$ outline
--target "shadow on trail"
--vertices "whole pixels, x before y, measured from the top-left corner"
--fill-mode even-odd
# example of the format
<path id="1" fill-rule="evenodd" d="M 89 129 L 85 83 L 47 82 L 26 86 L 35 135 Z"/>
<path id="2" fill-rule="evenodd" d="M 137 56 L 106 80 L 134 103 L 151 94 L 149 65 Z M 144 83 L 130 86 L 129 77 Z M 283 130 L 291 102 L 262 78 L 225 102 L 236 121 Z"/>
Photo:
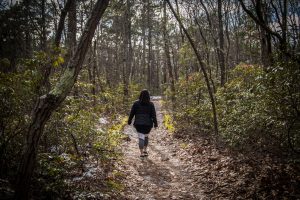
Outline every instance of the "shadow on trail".
<path id="1" fill-rule="evenodd" d="M 169 184 L 172 180 L 172 176 L 169 170 L 170 169 L 168 169 L 161 165 L 158 165 L 149 158 L 143 158 L 140 165 L 138 165 L 136 170 L 138 171 L 139 175 L 140 176 L 144 178 L 146 180 L 158 186 L 163 187 L 169 187 Z"/>

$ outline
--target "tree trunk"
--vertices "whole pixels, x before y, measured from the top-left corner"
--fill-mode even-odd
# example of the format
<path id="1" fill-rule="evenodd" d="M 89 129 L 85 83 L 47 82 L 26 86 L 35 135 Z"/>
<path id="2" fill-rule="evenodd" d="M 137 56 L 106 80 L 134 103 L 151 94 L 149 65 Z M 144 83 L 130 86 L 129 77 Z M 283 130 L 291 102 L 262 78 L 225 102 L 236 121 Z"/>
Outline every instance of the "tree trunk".
<path id="1" fill-rule="evenodd" d="M 272 59 L 271 61 L 272 56 L 271 41 L 271 37 L 269 33 L 263 28 L 260 27 L 260 32 L 261 50 L 261 61 L 263 65 L 265 68 L 266 70 L 272 63 Z M 266 9 L 267 9 L 265 5 L 259 5 L 261 6 L 257 6 L 256 12 L 260 14 L 257 15 L 262 17 L 259 19 L 265 23 L 267 23 L 268 19 L 267 17 L 267 13 Z"/>
<path id="2" fill-rule="evenodd" d="M 180 30 L 181 40 L 182 44 L 184 44 L 184 32 L 183 34 L 182 29 L 180 26 Z M 177 14 L 179 17 L 179 9 L 178 0 L 175 0 Z"/>
<path id="3" fill-rule="evenodd" d="M 162 69 L 162 83 L 165 84 L 166 84 L 167 80 L 167 65 L 166 60 L 163 64 Z"/>
<path id="4" fill-rule="evenodd" d="M 94 59 L 93 57 L 94 64 L 93 62 L 92 77 L 92 92 L 91 90 L 93 97 L 93 106 L 96 106 L 96 79 L 97 63 L 98 65 L 97 58 L 97 50 L 96 52 L 97 46 L 97 40 L 95 40 L 94 43 L 94 48 L 93 53 Z"/>
<path id="5" fill-rule="evenodd" d="M 25 57 L 29 58 L 32 54 L 32 37 L 30 25 L 29 20 L 30 22 L 30 0 L 24 0 L 23 3 L 25 10 L 24 8 L 25 21 L 24 25 L 25 31 Z"/>
<path id="6" fill-rule="evenodd" d="M 46 51 L 47 48 L 46 47 L 47 38 L 46 27 L 46 0 L 41 0 L 41 8 L 40 6 L 41 12 L 41 25 L 40 23 L 41 29 L 40 44 L 40 48 L 42 51 Z"/>
<path id="7" fill-rule="evenodd" d="M 21 160 L 20 167 L 18 173 L 18 178 L 16 184 L 16 199 L 28 199 L 30 184 L 34 169 L 39 141 L 43 132 L 44 127 L 46 123 L 49 119 L 53 111 L 57 109 L 64 100 L 71 90 L 82 67 L 83 62 L 87 51 L 93 37 L 96 27 L 104 12 L 108 5 L 109 0 L 98 0 L 95 6 L 87 23 L 76 50 L 74 54 L 68 63 L 67 67 L 64 73 L 61 77 L 59 81 L 54 88 L 47 94 L 40 97 L 33 111 L 33 113 L 30 126 L 27 133 L 27 142 L 24 153 Z"/>
<path id="8" fill-rule="evenodd" d="M 183 24 L 180 19 L 176 13 L 169 0 L 165 0 L 168 4 L 172 12 L 185 34 L 189 42 L 193 49 L 201 68 L 203 74 L 206 82 L 207 88 L 209 95 L 211 101 L 213 114 L 214 124 L 214 130 L 216 135 L 218 135 L 218 125 L 216 107 L 215 102 L 215 98 L 212 90 L 210 84 L 208 76 L 206 70 L 206 65 L 203 61 L 202 57 L 201 56 L 197 50 L 193 40 L 185 28 Z"/>
<path id="9" fill-rule="evenodd" d="M 68 62 L 69 60 L 74 54 L 76 46 L 76 39 L 77 27 L 76 8 L 76 0 L 75 0 L 73 1 L 72 1 L 69 8 L 68 17 L 68 23 L 66 43 L 67 50 L 68 50 L 66 55 L 65 56 L 65 61 Z M 78 92 L 78 87 L 75 85 L 73 89 L 73 94 L 77 99 L 78 95 L 79 91 Z M 92 8 L 91 9 L 92 11 Z"/>
<path id="10" fill-rule="evenodd" d="M 128 0 L 126 2 L 126 7 L 124 15 L 125 20 L 124 27 L 124 33 L 123 37 L 124 37 L 123 41 L 124 45 L 123 51 L 124 55 L 123 60 L 123 82 L 124 86 L 123 93 L 124 97 L 123 98 L 123 102 L 125 106 L 128 104 L 129 86 L 129 73 L 131 68 L 132 62 L 132 55 L 131 36 L 131 15 L 130 17 L 131 10 L 130 12 L 131 6 L 131 2 L 132 1 Z"/>
<path id="11" fill-rule="evenodd" d="M 69 6 L 68 19 L 68 29 L 67 34 L 66 45 L 68 49 L 69 58 L 70 56 L 71 58 L 74 53 L 76 45 L 76 40 L 77 26 L 76 9 L 76 1 L 72 1 L 70 7 Z"/>
<path id="12" fill-rule="evenodd" d="M 175 83 L 172 66 L 171 61 L 169 46 L 169 42 L 167 28 L 167 20 L 166 7 L 166 3 L 164 0 L 163 15 L 163 31 L 164 47 L 166 62 L 166 66 L 168 70 L 170 80 L 171 84 L 171 98 L 172 102 L 175 102 Z"/>
<path id="13" fill-rule="evenodd" d="M 76 0 L 67 0 L 66 4 L 64 8 L 65 9 L 62 9 L 60 17 L 58 26 L 55 36 L 55 40 L 54 42 L 56 47 L 59 47 L 60 42 L 62 33 L 64 28 L 64 26 L 65 18 L 70 9 L 71 5 L 75 3 L 73 2 Z"/>
<path id="14" fill-rule="evenodd" d="M 219 49 L 218 47 L 219 54 L 218 52 L 219 58 L 220 71 L 221 79 L 221 86 L 224 86 L 225 82 L 225 64 L 224 47 L 224 37 L 222 13 L 222 0 L 218 0 L 218 17 L 219 33 L 218 31 L 219 39 Z"/>
<path id="15" fill-rule="evenodd" d="M 146 10 L 146 5 L 145 7 L 146 2 L 145 0 L 141 1 L 143 2 L 143 6 L 141 15 L 142 15 L 142 43 L 143 41 L 142 48 L 142 61 L 141 63 L 142 67 L 141 82 L 145 82 L 142 80 L 145 80 L 146 68 L 146 18 L 145 14 Z"/>
<path id="16" fill-rule="evenodd" d="M 208 49 L 207 51 L 206 49 L 207 54 L 206 52 L 206 57 L 207 63 L 206 61 L 208 68 L 209 78 L 212 84 L 213 91 L 215 94 L 216 90 L 215 86 L 212 76 L 212 71 L 210 65 L 210 53 Z M 199 31 L 201 36 L 204 41 L 204 43 L 206 48 L 207 50 L 208 45 L 207 39 L 205 38 L 199 22 L 196 17 L 194 19 L 196 24 L 197 24 Z"/>
<path id="17" fill-rule="evenodd" d="M 147 13 L 148 31 L 148 55 L 147 72 L 147 82 L 148 90 L 151 90 L 151 85 L 152 87 L 151 81 L 152 77 L 151 76 L 151 68 L 153 60 L 152 59 L 152 31 L 151 14 L 151 0 L 148 0 L 147 3 Z"/>
<path id="18" fill-rule="evenodd" d="M 41 16 L 41 20 L 40 24 L 41 28 L 40 39 L 40 50 L 46 52 L 47 52 L 47 35 L 46 30 L 47 32 L 46 25 L 46 2 L 47 1 L 43 0 L 40 2 Z M 49 92 L 49 91 L 51 88 L 49 77 L 51 73 L 51 64 L 49 64 L 53 61 L 50 61 L 50 63 L 48 62 L 43 65 L 45 66 L 41 66 L 40 71 L 41 69 L 42 78 L 40 83 L 38 87 L 37 88 L 38 95 L 44 94 L 45 92 Z"/>
<path id="19" fill-rule="evenodd" d="M 236 28 L 235 33 L 234 31 L 235 39 L 235 45 L 236 49 L 235 54 L 236 54 L 235 58 L 236 62 L 235 60 L 235 65 L 239 64 L 241 59 L 240 45 L 239 28 Z M 235 5 L 237 6 L 237 27 L 239 27 L 241 18 L 240 7 L 239 5 Z"/>
<path id="20" fill-rule="evenodd" d="M 287 40 L 287 35 L 288 25 L 287 20 L 288 22 L 287 18 L 288 12 L 288 7 L 287 3 L 288 4 L 287 0 L 283 0 L 283 4 L 282 19 L 282 35 L 283 41 L 285 44 L 286 46 Z M 287 46 L 283 47 L 286 48 L 286 47 Z"/>
<path id="21" fill-rule="evenodd" d="M 219 63 L 220 56 L 219 53 L 220 53 L 217 39 L 214 32 L 215 32 L 210 15 L 205 3 L 204 4 L 203 0 L 200 0 L 200 3 L 203 8 L 208 22 L 209 28 L 209 32 L 213 40 L 213 44 L 216 51 L 217 52 L 215 56 L 216 56 L 215 62 L 216 64 L 216 78 L 218 79 L 220 61 Z"/>

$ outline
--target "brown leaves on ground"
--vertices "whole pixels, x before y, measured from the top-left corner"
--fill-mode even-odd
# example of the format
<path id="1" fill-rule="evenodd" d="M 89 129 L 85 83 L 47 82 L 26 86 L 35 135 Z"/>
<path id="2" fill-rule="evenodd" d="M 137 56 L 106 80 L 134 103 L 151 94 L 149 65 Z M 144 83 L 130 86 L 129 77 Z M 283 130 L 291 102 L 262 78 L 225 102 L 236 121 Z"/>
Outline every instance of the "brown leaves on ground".
<path id="1" fill-rule="evenodd" d="M 126 127 L 124 132 L 132 139 L 124 143 L 123 147 L 124 159 L 119 165 L 119 170 L 124 176 L 123 181 L 124 191 L 121 192 L 119 199 L 227 199 L 299 199 L 300 178 L 299 173 L 299 168 L 296 164 L 279 162 L 268 156 L 259 155 L 258 153 L 251 155 L 245 155 L 239 152 L 235 152 L 225 147 L 216 147 L 215 142 L 211 142 L 209 138 L 201 136 L 191 139 L 175 138 L 167 132 L 161 127 L 162 115 L 160 104 L 156 102 L 156 107 L 158 111 L 158 119 L 160 123 L 160 129 L 152 131 L 150 137 L 149 158 L 140 160 L 139 155 L 136 134 L 133 127 Z"/>
<path id="2" fill-rule="evenodd" d="M 193 167 L 193 175 L 198 177 L 197 183 L 203 185 L 202 189 L 209 199 L 299 199 L 300 177 L 299 168 L 296 164 L 288 163 L 283 164 L 276 161 L 268 156 L 257 155 L 244 155 L 238 152 L 233 152 L 225 148 L 217 148 L 211 143 L 207 143 L 208 139 L 200 137 L 195 140 L 189 142 L 189 148 L 185 150 L 184 157 Z"/>

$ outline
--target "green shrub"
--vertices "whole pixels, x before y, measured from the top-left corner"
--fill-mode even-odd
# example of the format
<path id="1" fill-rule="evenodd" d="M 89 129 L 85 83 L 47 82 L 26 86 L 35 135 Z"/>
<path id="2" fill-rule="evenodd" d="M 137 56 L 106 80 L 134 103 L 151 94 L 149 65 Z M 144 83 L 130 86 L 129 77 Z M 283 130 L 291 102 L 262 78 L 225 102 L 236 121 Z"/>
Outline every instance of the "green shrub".
<path id="1" fill-rule="evenodd" d="M 37 82 L 36 71 L 37 70 L 28 68 L 23 71 L 19 72 L 9 73 L 8 74 L 0 72 L 0 106 L 1 110 L 0 115 L 0 177 L 4 177 L 16 172 L 17 165 L 21 150 L 22 149 L 25 135 L 24 130 L 26 130 L 30 116 L 30 111 L 34 105 L 34 101 L 36 96 L 35 90 Z"/>
<path id="2" fill-rule="evenodd" d="M 216 97 L 216 102 L 220 133 L 223 139 L 233 146 L 242 148 L 245 147 L 257 147 L 263 149 L 273 147 L 287 150 L 289 146 L 293 145 L 295 149 L 299 149 L 300 145 L 300 111 L 300 71 L 299 66 L 294 63 L 276 63 L 275 65 L 266 70 L 258 66 L 243 64 L 237 66 L 229 72 L 229 80 L 224 87 L 217 88 Z M 197 73 L 193 73 L 188 76 L 181 76 L 176 85 L 176 97 L 172 112 L 174 123 L 175 132 L 182 134 L 197 133 L 199 132 L 212 133 L 213 118 L 212 114 L 211 105 L 204 80 L 201 74 Z M 289 128 L 291 129 L 289 139 L 288 134 Z M 165 103 L 170 105 L 172 103 Z"/>
<path id="3" fill-rule="evenodd" d="M 67 182 L 66 184 L 65 179 L 68 175 L 68 172 L 75 167 L 77 160 L 72 156 L 67 154 L 57 155 L 49 153 L 42 153 L 38 155 L 37 170 L 35 171 L 34 182 L 34 187 L 33 196 L 39 199 L 63 199 L 67 193 L 66 191 L 68 187 Z"/>
<path id="4" fill-rule="evenodd" d="M 175 128 L 177 133 L 183 131 L 189 132 L 198 132 L 203 131 L 208 132 L 212 127 L 212 123 L 213 117 L 211 113 L 211 105 L 208 96 L 206 85 L 201 74 L 199 73 L 193 73 L 187 77 L 180 77 L 178 82 L 176 85 L 176 95 L 173 112 L 174 120 L 176 123 Z"/>
<path id="5" fill-rule="evenodd" d="M 299 82 L 295 81 L 299 78 L 299 71 L 295 70 L 295 67 L 288 64 L 278 64 L 274 66 L 267 72 L 258 66 L 253 66 L 244 64 L 240 64 L 230 72 L 231 79 L 223 88 L 219 88 L 216 95 L 220 128 L 221 135 L 232 145 L 241 147 L 252 146 L 257 146 L 263 148 L 274 146 L 287 148 L 288 142 L 287 130 L 289 123 L 299 117 L 299 112 L 297 115 L 297 110 L 299 107 Z M 299 136 L 295 135 L 293 137 L 295 145 L 299 145 Z"/>
<path id="6" fill-rule="evenodd" d="M 263 105 L 263 93 L 261 79 L 264 75 L 264 71 L 260 67 L 251 65 L 241 64 L 233 69 L 230 74 L 231 80 L 225 84 L 224 88 L 219 88 L 216 95 L 220 129 L 220 133 L 231 145 L 240 145 L 251 142 L 251 138 L 259 132 L 263 131 L 266 115 L 264 111 L 265 109 Z"/>

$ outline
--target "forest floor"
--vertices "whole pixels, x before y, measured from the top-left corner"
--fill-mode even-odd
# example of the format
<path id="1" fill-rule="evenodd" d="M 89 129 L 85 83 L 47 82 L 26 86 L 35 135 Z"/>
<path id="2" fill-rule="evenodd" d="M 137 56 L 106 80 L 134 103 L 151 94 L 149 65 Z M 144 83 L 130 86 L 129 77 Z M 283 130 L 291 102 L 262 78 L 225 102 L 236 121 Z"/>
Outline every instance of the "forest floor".
<path id="1" fill-rule="evenodd" d="M 159 128 L 152 130 L 149 137 L 148 158 L 139 158 L 138 140 L 136 132 L 133 126 L 125 126 L 124 133 L 129 137 L 123 144 L 123 158 L 119 163 L 117 168 L 122 175 L 121 181 L 124 188 L 118 199 L 134 200 L 187 199 L 191 200 L 210 199 L 298 199 L 299 192 L 297 192 L 299 184 L 299 167 L 289 165 L 281 165 L 267 156 L 261 158 L 257 157 L 246 156 L 240 153 L 233 152 L 227 148 L 216 148 L 214 144 L 209 138 L 201 137 L 192 140 L 190 139 L 176 138 L 165 129 L 163 123 L 163 119 L 164 111 L 159 100 L 154 100 L 159 124 Z"/>
<path id="2" fill-rule="evenodd" d="M 65 181 L 70 191 L 65 191 L 67 196 L 62 199 L 97 199 L 130 200 L 181 200 L 232 199 L 300 199 L 300 160 L 295 158 L 279 159 L 268 153 L 253 151 L 247 153 L 234 150 L 224 145 L 217 145 L 211 137 L 199 134 L 195 135 L 180 133 L 180 137 L 167 131 L 163 124 L 163 119 L 166 112 L 162 107 L 160 100 L 154 100 L 157 113 L 159 128 L 152 130 L 149 137 L 149 156 L 145 158 L 139 158 L 138 140 L 137 134 L 133 126 L 125 126 L 123 132 L 125 136 L 121 146 L 117 149 L 118 158 L 112 159 L 105 164 L 99 164 L 93 153 L 87 157 L 80 171 L 75 167 L 75 171 L 70 170 Z M 0 179 L 0 199 L 9 199 L 14 195 L 7 181 Z M 62 157 L 67 163 L 71 162 L 70 157 L 65 153 Z M 48 198 L 32 198 L 36 199 L 50 199 Z"/>

